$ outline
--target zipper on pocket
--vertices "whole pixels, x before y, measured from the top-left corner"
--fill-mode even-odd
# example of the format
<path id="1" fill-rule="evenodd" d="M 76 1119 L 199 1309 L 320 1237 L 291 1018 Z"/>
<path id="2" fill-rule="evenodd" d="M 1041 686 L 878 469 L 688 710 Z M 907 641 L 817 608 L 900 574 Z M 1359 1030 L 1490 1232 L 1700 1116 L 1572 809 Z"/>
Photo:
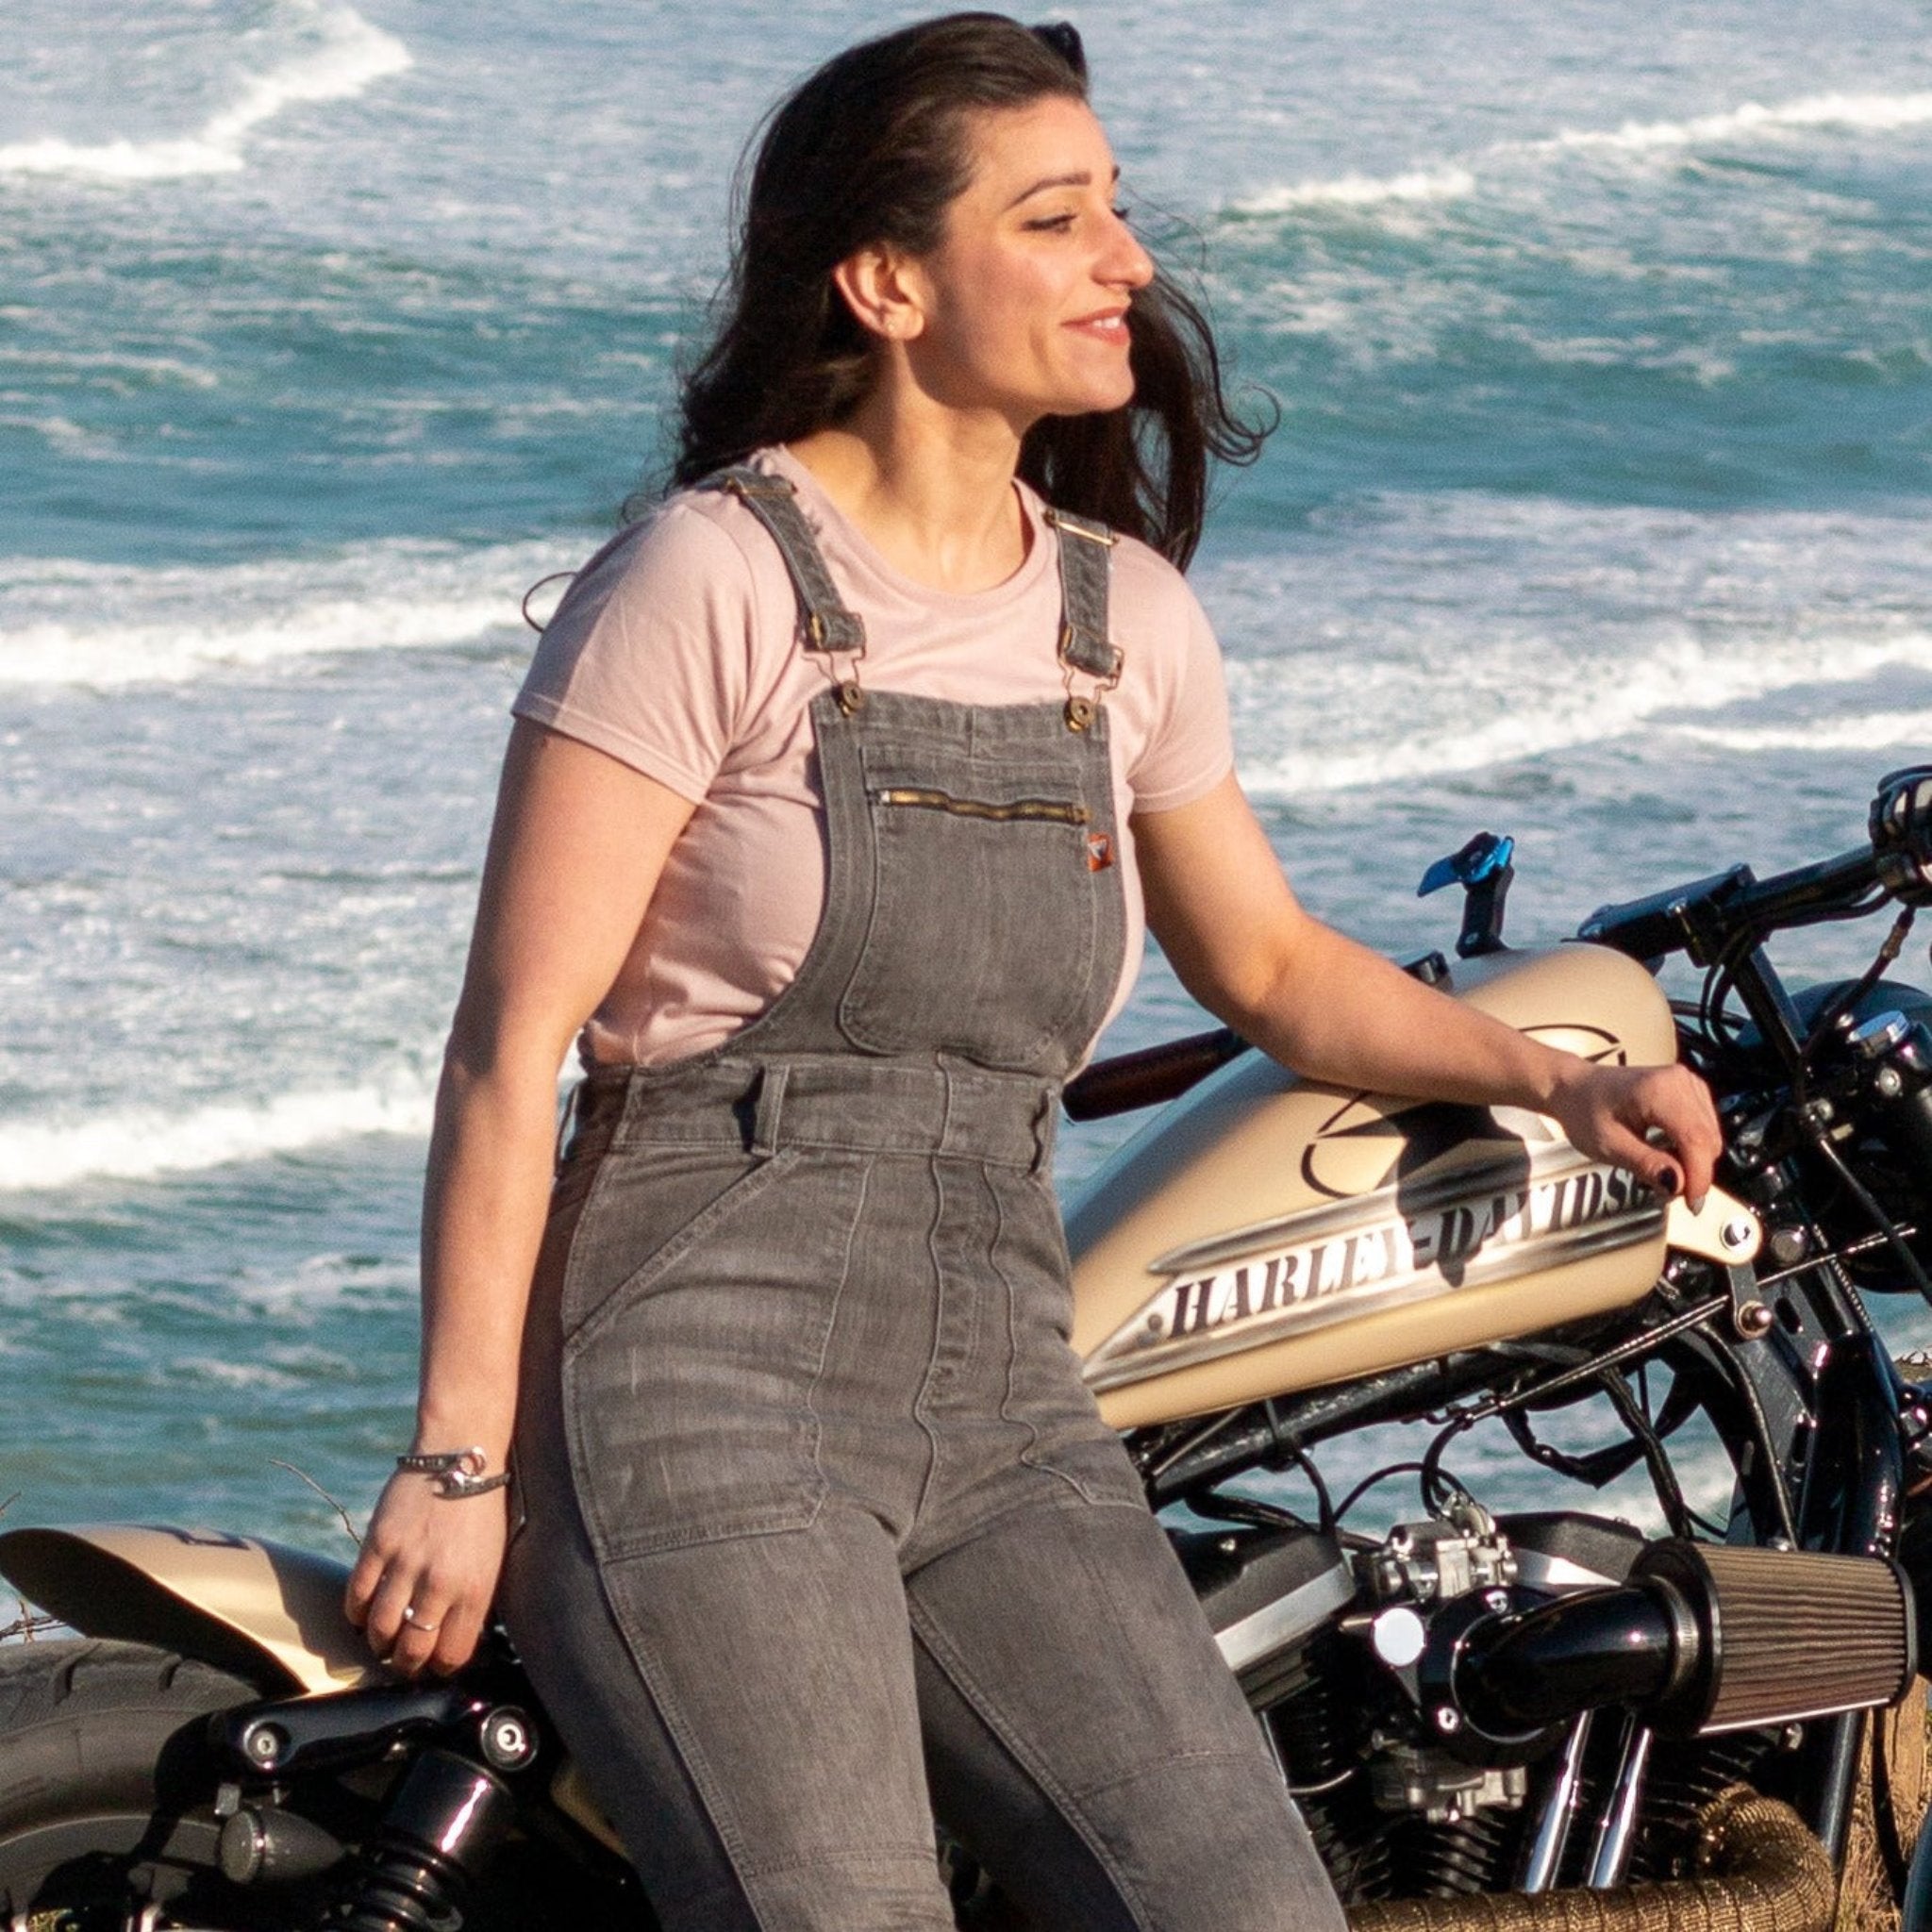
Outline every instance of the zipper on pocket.
<path id="1" fill-rule="evenodd" d="M 933 809 L 958 816 L 992 821 L 1028 821 L 1087 825 L 1092 815 L 1085 805 L 1041 799 L 1021 799 L 1005 805 L 961 797 L 928 788 L 893 787 L 875 790 L 871 796 L 880 806 Z"/>

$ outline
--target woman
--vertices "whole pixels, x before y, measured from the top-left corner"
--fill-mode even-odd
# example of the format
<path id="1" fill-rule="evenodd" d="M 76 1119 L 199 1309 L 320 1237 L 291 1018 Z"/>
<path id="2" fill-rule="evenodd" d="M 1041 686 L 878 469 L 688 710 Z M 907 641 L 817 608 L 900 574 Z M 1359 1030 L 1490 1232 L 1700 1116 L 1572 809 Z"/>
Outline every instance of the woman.
<path id="1" fill-rule="evenodd" d="M 1317 1078 L 1423 1096 L 1529 1106 L 1666 1191 L 1707 1186 L 1717 1132 L 1703 1089 L 1677 1070 L 1593 1069 L 1441 999 L 1301 911 L 1235 782 L 1213 642 L 1178 571 L 1197 538 L 1208 450 L 1241 453 L 1206 336 L 1112 206 L 1116 173 L 1070 32 L 969 13 L 909 27 L 848 52 L 808 79 L 771 121 L 751 182 L 729 314 L 685 391 L 680 490 L 591 560 L 546 634 L 519 706 L 439 1108 L 425 1200 L 424 1371 L 415 1448 L 386 1489 L 349 1589 L 350 1609 L 401 1671 L 456 1668 L 475 1645 L 516 1515 L 501 1602 L 531 1673 L 672 1927 L 947 1927 L 929 1823 L 934 1808 L 1045 1925 L 1242 1931 L 1340 1924 L 1310 1846 L 1124 1457 L 1080 1387 L 1048 1160 L 1058 1088 L 1120 1000 L 1144 913 L 1189 989 L 1250 1040 Z M 549 1173 L 555 1074 L 578 1027 L 590 1070 L 554 1192 Z M 499 1485 L 515 1431 L 515 1509 Z"/>

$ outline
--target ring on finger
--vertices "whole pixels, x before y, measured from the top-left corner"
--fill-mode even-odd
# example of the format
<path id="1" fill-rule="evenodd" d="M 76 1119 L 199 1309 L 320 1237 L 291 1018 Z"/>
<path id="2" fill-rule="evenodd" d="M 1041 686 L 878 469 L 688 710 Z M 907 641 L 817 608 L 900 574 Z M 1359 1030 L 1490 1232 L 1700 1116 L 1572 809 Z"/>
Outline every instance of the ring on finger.
<path id="1" fill-rule="evenodd" d="M 430 1623 L 423 1621 L 414 1605 L 405 1605 L 402 1613 L 404 1622 L 422 1634 L 433 1634 L 441 1628 L 440 1623 Z"/>

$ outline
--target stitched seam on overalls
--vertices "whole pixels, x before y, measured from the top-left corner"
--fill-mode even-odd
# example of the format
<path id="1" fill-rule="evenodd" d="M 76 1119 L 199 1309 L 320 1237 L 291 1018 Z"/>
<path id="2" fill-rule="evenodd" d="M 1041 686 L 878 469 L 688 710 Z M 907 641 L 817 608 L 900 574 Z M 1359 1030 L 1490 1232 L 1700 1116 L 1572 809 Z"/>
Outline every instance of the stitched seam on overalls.
<path id="1" fill-rule="evenodd" d="M 1209 1761 L 1224 1761 L 1252 1772 L 1256 1762 L 1250 1755 L 1220 1747 L 1177 1750 L 1141 1763 L 1130 1770 L 1091 1785 L 1083 1786 L 1075 1795 L 1081 1803 L 1096 1799 L 1175 1765 Z"/>
<path id="2" fill-rule="evenodd" d="M 1008 1361 L 1006 1388 L 1000 1410 L 1001 1421 L 1018 1424 L 1026 1430 L 1028 1440 L 1019 1457 L 1028 1467 L 1058 1479 L 1087 1505 L 1104 1506 L 1117 1499 L 1094 1493 L 1074 1474 L 1039 1457 L 1041 1435 L 1037 1424 L 1010 1413 L 1014 1396 L 1013 1383 L 1018 1362 L 1018 1297 L 1012 1278 L 999 1258 L 998 1244 L 1006 1230 L 1007 1217 L 997 1191 L 990 1188 L 995 1209 L 994 1243 L 988 1258 L 1006 1293 L 1008 1311 Z M 1146 1507 L 1136 1497 L 1132 1507 Z"/>
<path id="3" fill-rule="evenodd" d="M 969 1668 L 916 1598 L 908 1593 L 908 1617 L 917 1640 L 924 1645 L 936 1663 L 1012 1758 L 1041 1789 L 1094 1857 L 1141 1932 L 1158 1932 L 1140 1895 L 1119 1866 L 1073 1792 L 1062 1785 L 1026 1741 L 1012 1730 Z"/>
<path id="4" fill-rule="evenodd" d="M 999 1281 L 1006 1300 L 1008 1349 L 1005 1386 L 999 1411 L 1001 1422 L 1024 1429 L 1027 1439 L 1020 1453 L 1020 1460 L 1028 1468 L 1040 1468 L 1034 1457 L 1040 1440 L 1039 1428 L 1031 1420 L 1013 1415 L 1018 1350 L 1017 1297 L 1011 1279 L 999 1260 L 998 1247 L 1006 1226 L 1006 1213 L 995 1190 L 993 1193 L 994 1229 L 988 1258 L 994 1277 Z"/>
<path id="5" fill-rule="evenodd" d="M 566 1340 L 572 1331 L 571 1310 L 573 1290 L 580 1273 L 579 1256 L 585 1232 L 615 1163 L 613 1157 L 617 1152 L 613 1144 L 596 1157 L 597 1165 L 576 1213 L 558 1287 L 558 1316 L 560 1329 Z M 558 1349 L 559 1377 L 562 1370 L 562 1349 Z M 553 1200 L 557 1191 L 555 1179 L 552 1190 Z"/>
<path id="6" fill-rule="evenodd" d="M 976 1360 L 983 1328 L 985 1296 L 982 1291 L 968 1296 L 963 1337 L 958 1352 L 958 1360 L 961 1372 Z M 943 1154 L 937 1158 L 959 1162 L 962 1157 Z M 974 1162 L 974 1171 L 984 1184 L 984 1175 L 979 1163 Z M 989 1186 L 986 1191 L 990 1195 L 992 1191 Z M 957 1374 L 952 1378 L 957 1384 Z"/>
<path id="7" fill-rule="evenodd" d="M 860 1178 L 858 1203 L 849 1225 L 838 1285 L 832 1295 L 817 1362 L 806 1397 L 806 1410 L 809 1420 L 812 1466 L 821 1489 L 813 1522 L 822 1512 L 829 1483 L 823 1465 L 823 1422 L 817 1407 L 817 1398 L 829 1359 L 841 1305 L 850 1277 L 853 1254 L 866 1209 L 874 1163 L 868 1159 Z"/>
<path id="8" fill-rule="evenodd" d="M 945 1272 L 941 1255 L 940 1235 L 944 1223 L 945 1189 L 937 1155 L 928 1155 L 925 1161 L 934 1194 L 933 1215 L 926 1233 L 926 1249 L 933 1274 L 933 1341 L 911 1411 L 928 1444 L 928 1463 L 912 1516 L 915 1526 L 923 1521 L 927 1505 L 939 1481 L 942 1456 L 940 1432 L 929 1420 L 925 1406 L 945 1332 L 947 1294 Z"/>
<path id="9" fill-rule="evenodd" d="M 574 1363 L 608 1325 L 619 1318 L 691 1251 L 778 1181 L 796 1164 L 796 1158 L 782 1150 L 763 1158 L 726 1185 L 724 1191 L 703 1206 L 612 1287 L 595 1307 L 565 1330 L 561 1353 L 566 1364 Z"/>
<path id="10" fill-rule="evenodd" d="M 663 1690 L 654 1650 L 633 1632 L 616 1609 L 604 1564 L 596 1565 L 598 1580 L 613 1624 L 631 1655 L 639 1674 L 675 1745 L 708 1821 L 733 1870 L 738 1888 L 761 1932 L 784 1932 L 782 1927 L 770 1925 L 752 1892 L 753 1875 L 745 1844 L 724 1793 L 692 1728 L 688 1724 L 675 1701 Z"/>
<path id="11" fill-rule="evenodd" d="M 913 1861 L 933 1873 L 935 1889 L 939 1886 L 936 1844 L 908 1844 L 896 1847 L 890 1845 L 838 1851 L 834 1850 L 775 1862 L 759 1864 L 754 1869 L 759 1877 L 774 1877 L 827 1867 L 867 1866 L 894 1867 Z"/>

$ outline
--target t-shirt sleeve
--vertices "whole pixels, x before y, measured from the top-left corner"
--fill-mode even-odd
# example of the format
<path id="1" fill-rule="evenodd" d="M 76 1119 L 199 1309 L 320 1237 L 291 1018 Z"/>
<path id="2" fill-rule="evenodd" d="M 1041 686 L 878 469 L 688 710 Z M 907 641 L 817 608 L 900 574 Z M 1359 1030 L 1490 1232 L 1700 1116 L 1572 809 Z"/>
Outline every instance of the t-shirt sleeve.
<path id="1" fill-rule="evenodd" d="M 1234 757 L 1226 691 L 1220 648 L 1205 611 L 1184 579 L 1174 579 L 1181 607 L 1178 644 L 1167 660 L 1164 686 L 1158 694 L 1154 727 L 1129 775 L 1136 811 L 1154 812 L 1174 809 L 1199 799 L 1214 789 L 1233 767 Z"/>
<path id="2" fill-rule="evenodd" d="M 732 538 L 692 507 L 674 502 L 611 541 L 580 572 L 541 637 L 512 712 L 606 752 L 694 803 L 703 801 L 734 741 L 746 705 L 755 622 L 752 581 L 745 557 Z"/>

